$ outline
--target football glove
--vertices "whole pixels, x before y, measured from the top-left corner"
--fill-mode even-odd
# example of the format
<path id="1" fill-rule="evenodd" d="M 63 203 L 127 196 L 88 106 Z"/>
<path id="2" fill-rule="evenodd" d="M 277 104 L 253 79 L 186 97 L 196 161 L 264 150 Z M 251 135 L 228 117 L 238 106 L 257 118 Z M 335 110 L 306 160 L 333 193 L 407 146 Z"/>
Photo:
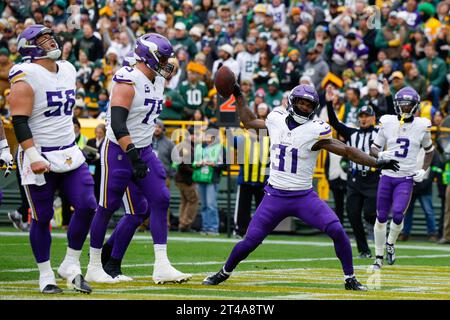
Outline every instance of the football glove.
<path id="1" fill-rule="evenodd" d="M 383 160 L 389 160 L 393 158 L 394 156 L 394 155 L 393 151 L 382 151 L 378 153 L 378 159 Z"/>
<path id="2" fill-rule="evenodd" d="M 421 169 L 416 171 L 415 170 L 413 178 L 414 182 L 420 183 L 421 182 L 424 180 L 425 176 L 427 173 L 428 172 L 423 169 Z"/>
<path id="3" fill-rule="evenodd" d="M 391 160 L 385 160 L 377 159 L 376 163 L 376 167 L 379 168 L 383 170 L 391 170 L 395 172 L 397 172 L 398 171 L 400 167 L 397 160 L 389 159 Z"/>
<path id="4" fill-rule="evenodd" d="M 10 173 L 12 168 L 13 162 L 13 156 L 11 155 L 9 147 L 7 147 L 0 150 L 0 166 L 6 165 L 6 169 L 4 175 L 4 177 L 7 177 Z"/>
<path id="5" fill-rule="evenodd" d="M 126 154 L 130 161 L 132 166 L 132 173 L 133 179 L 141 179 L 145 178 L 149 170 L 146 163 L 140 158 L 138 150 L 135 148 L 134 144 L 128 144 Z"/>

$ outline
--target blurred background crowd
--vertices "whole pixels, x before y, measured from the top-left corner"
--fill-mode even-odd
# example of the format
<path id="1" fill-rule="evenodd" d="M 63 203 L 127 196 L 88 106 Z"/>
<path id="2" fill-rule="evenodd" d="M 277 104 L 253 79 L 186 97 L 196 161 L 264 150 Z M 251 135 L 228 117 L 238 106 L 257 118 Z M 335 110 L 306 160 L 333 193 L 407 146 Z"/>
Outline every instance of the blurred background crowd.
<path id="1" fill-rule="evenodd" d="M 347 124 L 356 124 L 356 109 L 364 104 L 371 105 L 379 116 L 386 112 L 386 105 L 381 86 L 382 78 L 388 78 L 393 93 L 407 85 L 417 89 L 423 101 L 421 115 L 429 118 L 437 124 L 448 112 L 449 103 L 448 76 L 450 28 L 449 21 L 449 1 L 425 0 L 388 1 L 360 0 L 329 0 L 271 1 L 239 0 L 230 1 L 204 0 L 167 1 L 134 0 L 7 0 L 0 3 L 0 100 L 1 114 L 7 117 L 9 113 L 8 106 L 4 98 L 8 93 L 8 71 L 14 63 L 20 62 L 16 41 L 17 37 L 26 26 L 37 23 L 46 25 L 55 31 L 63 53 L 61 57 L 75 64 L 78 74 L 76 113 L 78 117 L 104 117 L 113 74 L 122 64 L 125 57 L 133 48 L 136 37 L 148 32 L 157 32 L 171 39 L 180 68 L 167 85 L 165 107 L 160 119 L 183 120 L 214 118 L 218 104 L 212 80 L 220 64 L 226 65 L 234 71 L 252 108 L 263 116 L 273 108 L 282 104 L 287 92 L 301 81 L 312 84 L 322 93 L 325 86 L 331 82 L 340 93 L 335 105 L 340 119 Z M 326 112 L 318 115 L 326 120 Z"/>

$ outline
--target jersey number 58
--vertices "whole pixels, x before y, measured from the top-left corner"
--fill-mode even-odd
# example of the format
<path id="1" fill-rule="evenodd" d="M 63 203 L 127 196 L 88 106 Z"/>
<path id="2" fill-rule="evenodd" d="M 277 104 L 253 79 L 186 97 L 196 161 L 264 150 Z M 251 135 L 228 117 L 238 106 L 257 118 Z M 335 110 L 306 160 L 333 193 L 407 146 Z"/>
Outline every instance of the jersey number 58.
<path id="1" fill-rule="evenodd" d="M 47 106 L 51 108 L 56 107 L 56 109 L 44 111 L 44 115 L 47 117 L 57 116 L 61 116 L 61 109 L 63 106 L 63 115 L 72 116 L 72 110 L 75 104 L 75 91 L 72 89 L 64 91 L 46 91 L 47 101 Z"/>

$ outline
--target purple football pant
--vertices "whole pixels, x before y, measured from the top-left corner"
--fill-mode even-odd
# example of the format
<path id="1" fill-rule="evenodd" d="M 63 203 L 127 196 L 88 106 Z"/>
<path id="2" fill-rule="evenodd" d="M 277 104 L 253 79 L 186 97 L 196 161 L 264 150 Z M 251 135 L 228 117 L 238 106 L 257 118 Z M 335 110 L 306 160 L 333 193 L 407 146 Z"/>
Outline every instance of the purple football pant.
<path id="1" fill-rule="evenodd" d="M 265 186 L 266 193 L 261 203 L 257 209 L 250 223 L 246 234 L 243 240 L 237 243 L 233 249 L 225 265 L 225 271 L 229 272 L 233 271 L 240 261 L 244 260 L 251 252 L 255 250 L 283 219 L 290 216 L 297 217 L 307 224 L 320 230 L 332 238 L 337 256 L 341 262 L 345 276 L 354 274 L 352 258 L 352 251 L 349 239 L 341 223 L 336 215 L 324 201 L 320 199 L 313 189 L 302 191 L 286 191 L 275 189 L 270 186 Z"/>
<path id="2" fill-rule="evenodd" d="M 70 222 L 67 233 L 68 245 L 71 249 L 77 250 L 81 250 L 88 233 L 91 222 L 95 212 L 96 202 L 94 192 L 94 181 L 90 173 L 87 164 L 83 165 L 72 171 L 61 173 L 50 172 L 45 174 L 46 184 L 41 186 L 33 185 L 24 186 L 33 217 L 30 229 L 30 240 L 33 252 L 38 264 L 50 260 L 50 253 L 51 237 L 49 228 L 49 224 L 54 214 L 53 206 L 54 196 L 57 189 L 61 190 L 75 210 Z"/>
<path id="3" fill-rule="evenodd" d="M 377 218 L 380 223 L 384 223 L 388 221 L 389 211 L 392 209 L 393 222 L 399 226 L 402 222 L 405 214 L 411 200 L 413 188 L 413 177 L 400 177 L 402 178 L 391 177 L 383 175 L 380 179 L 377 195 Z"/>
<path id="4" fill-rule="evenodd" d="M 166 174 L 163 165 L 153 152 L 150 146 L 139 150 L 141 159 L 146 163 L 150 170 L 145 178 L 137 181 L 132 180 L 132 167 L 126 155 L 118 145 L 107 140 L 104 145 L 101 156 L 102 174 L 100 199 L 91 228 L 91 238 L 90 245 L 94 248 L 102 248 L 103 243 L 106 233 L 108 223 L 112 215 L 121 205 L 123 196 L 129 199 L 131 217 L 125 216 L 119 228 L 128 234 L 140 224 L 148 214 L 148 207 L 152 213 L 151 223 L 154 224 L 155 231 L 153 235 L 154 244 L 167 244 L 167 210 L 169 206 L 170 193 L 165 183 Z M 124 245 L 119 242 L 123 240 L 116 234 L 114 244 L 126 249 L 131 238 L 124 239 Z M 124 230 L 129 222 L 131 225 Z"/>

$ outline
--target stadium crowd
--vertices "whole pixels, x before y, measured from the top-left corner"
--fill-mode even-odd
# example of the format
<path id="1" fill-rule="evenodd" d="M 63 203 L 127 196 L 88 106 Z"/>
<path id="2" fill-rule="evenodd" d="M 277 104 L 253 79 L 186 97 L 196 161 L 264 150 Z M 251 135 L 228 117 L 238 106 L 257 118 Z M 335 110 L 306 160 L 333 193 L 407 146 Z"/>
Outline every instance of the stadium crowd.
<path id="1" fill-rule="evenodd" d="M 383 88 L 383 78 L 388 80 L 392 94 L 406 86 L 411 86 L 420 94 L 422 101 L 419 115 L 430 119 L 438 128 L 450 111 L 450 46 L 450 1 L 422 0 L 393 1 L 365 0 L 275 0 L 271 1 L 239 0 L 228 1 L 206 0 L 165 1 L 137 0 L 7 0 L 0 2 L 0 114 L 5 118 L 10 117 L 6 97 L 9 91 L 8 73 L 13 64 L 21 62 L 17 49 L 17 36 L 29 25 L 42 24 L 54 30 L 62 50 L 62 58 L 71 62 L 77 68 L 77 84 L 75 117 L 104 119 L 114 73 L 120 68 L 133 48 L 137 37 L 149 32 L 157 32 L 167 37 L 172 43 L 179 66 L 176 73 L 166 84 L 164 108 L 159 118 L 163 120 L 203 120 L 215 123 L 219 100 L 212 81 L 220 65 L 228 66 L 236 75 L 249 105 L 258 117 L 264 118 L 275 107 L 286 105 L 287 94 L 298 83 L 314 84 L 324 105 L 325 86 L 332 85 L 337 93 L 333 106 L 339 120 L 348 126 L 358 127 L 358 112 L 362 106 L 372 106 L 377 119 L 389 111 Z M 444 214 L 446 186 L 450 181 L 450 160 L 442 145 L 427 184 L 417 190 L 416 195 L 427 213 L 432 212 L 424 195 L 430 195 L 432 182 L 437 181 Z M 195 170 L 181 166 L 176 173 L 170 172 L 183 194 L 183 209 L 197 210 L 198 195 L 190 187 Z M 442 238 L 442 243 L 450 243 L 450 230 L 443 236 L 443 217 L 439 228 L 434 225 L 434 215 L 427 214 L 428 232 L 430 239 Z M 189 230 L 193 217 L 188 211 L 183 217 L 182 229 Z M 202 205 L 202 211 L 208 212 L 212 210 L 217 213 L 217 204 Z M 316 116 L 328 122 L 327 108 L 323 107 Z M 201 194 L 202 203 L 206 201 L 208 192 L 218 192 L 214 189 L 205 188 Z M 217 233 L 217 222 L 209 221 L 213 225 L 210 233 Z"/>

